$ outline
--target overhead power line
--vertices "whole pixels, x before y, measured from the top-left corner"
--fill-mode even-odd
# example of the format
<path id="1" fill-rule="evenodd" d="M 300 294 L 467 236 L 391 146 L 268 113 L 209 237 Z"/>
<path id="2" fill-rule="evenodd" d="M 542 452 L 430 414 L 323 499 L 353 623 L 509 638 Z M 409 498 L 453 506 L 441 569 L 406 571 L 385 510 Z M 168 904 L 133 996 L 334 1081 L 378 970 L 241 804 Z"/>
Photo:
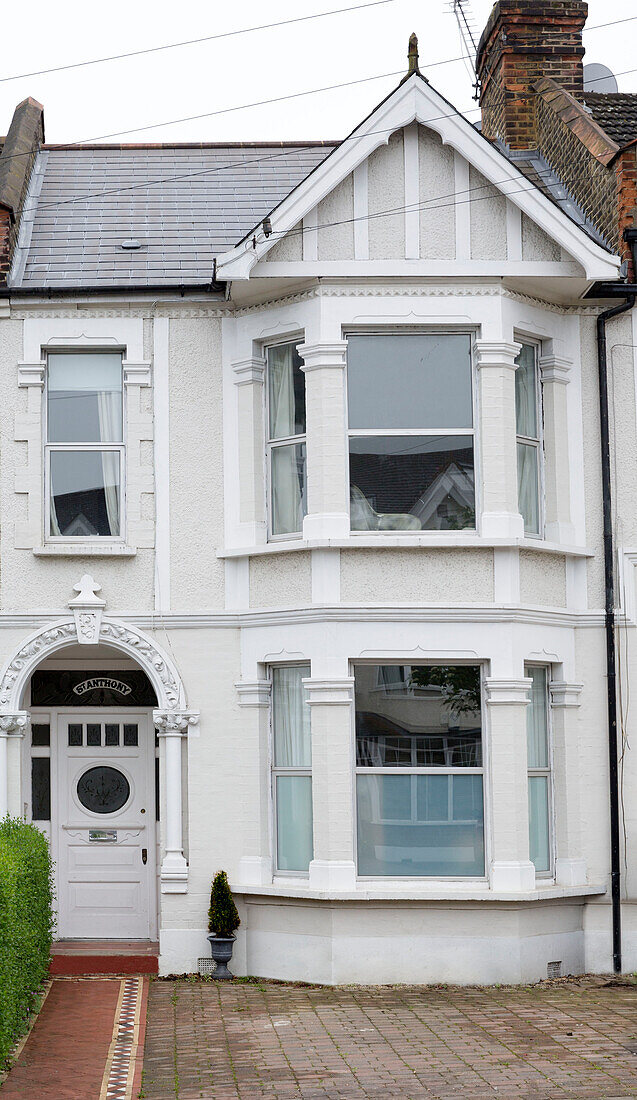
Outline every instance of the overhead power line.
<path id="1" fill-rule="evenodd" d="M 396 2 L 396 0 L 370 0 L 368 2 L 349 7 L 306 15 L 271 23 L 253 26 L 187 40 L 165 44 L 98 58 L 75 62 L 42 70 L 28 72 L 0 78 L 1 83 L 85 67 L 169 50 L 261 31 L 340 14 L 376 7 Z"/>

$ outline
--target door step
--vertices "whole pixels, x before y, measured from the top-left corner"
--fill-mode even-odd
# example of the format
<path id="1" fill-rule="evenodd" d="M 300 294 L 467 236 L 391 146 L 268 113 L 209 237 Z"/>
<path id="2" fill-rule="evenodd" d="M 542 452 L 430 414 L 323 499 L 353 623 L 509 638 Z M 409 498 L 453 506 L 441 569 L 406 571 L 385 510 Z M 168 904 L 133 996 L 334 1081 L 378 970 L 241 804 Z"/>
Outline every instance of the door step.
<path id="1" fill-rule="evenodd" d="M 149 941 L 58 940 L 53 943 L 51 952 L 50 973 L 52 977 L 64 977 L 98 975 L 150 974 L 158 974 L 159 943 Z"/>

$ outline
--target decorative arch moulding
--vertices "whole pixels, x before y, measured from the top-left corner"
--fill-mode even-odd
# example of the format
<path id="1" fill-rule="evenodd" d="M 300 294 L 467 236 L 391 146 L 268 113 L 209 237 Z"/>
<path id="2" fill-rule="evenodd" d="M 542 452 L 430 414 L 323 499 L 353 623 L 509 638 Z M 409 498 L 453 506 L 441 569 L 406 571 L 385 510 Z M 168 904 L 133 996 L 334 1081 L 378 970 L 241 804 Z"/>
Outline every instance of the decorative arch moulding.
<path id="1" fill-rule="evenodd" d="M 47 625 L 34 632 L 7 661 L 0 678 L 0 714 L 20 713 L 22 696 L 31 674 L 43 660 L 70 645 L 102 643 L 113 647 L 131 658 L 145 671 L 155 690 L 159 711 L 170 712 L 196 713 L 187 711 L 185 691 L 179 674 L 171 661 L 152 639 L 141 631 L 103 613 L 105 602 L 96 594 L 102 588 L 86 573 L 74 588 L 79 593 L 69 604 L 72 614 Z"/>

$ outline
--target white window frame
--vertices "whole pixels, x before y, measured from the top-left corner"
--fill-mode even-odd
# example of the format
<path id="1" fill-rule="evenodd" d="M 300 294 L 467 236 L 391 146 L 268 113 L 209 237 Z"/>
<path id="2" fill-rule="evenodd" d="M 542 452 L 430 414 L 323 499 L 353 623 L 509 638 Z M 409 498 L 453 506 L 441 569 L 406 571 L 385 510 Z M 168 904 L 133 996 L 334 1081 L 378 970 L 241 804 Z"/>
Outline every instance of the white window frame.
<path id="1" fill-rule="evenodd" d="M 44 487 L 43 497 L 45 542 L 52 544 L 88 545 L 121 544 L 125 543 L 126 525 L 126 436 L 127 432 L 125 390 L 125 360 L 126 350 L 121 347 L 104 347 L 92 346 L 88 348 L 74 348 L 56 347 L 46 349 L 46 368 L 44 374 L 43 401 L 43 453 Z M 117 354 L 121 356 L 121 397 L 122 439 L 121 443 L 49 443 L 48 436 L 49 359 L 56 354 Z M 100 451 L 118 451 L 120 471 L 119 535 L 52 535 L 51 530 L 51 453 L 59 451 Z"/>
<path id="2" fill-rule="evenodd" d="M 385 767 L 381 768 L 361 767 L 357 764 L 356 723 L 356 688 L 354 684 L 354 700 L 352 710 L 352 753 L 354 773 L 353 794 L 354 854 L 357 881 L 375 883 L 433 881 L 445 883 L 454 882 L 464 883 L 477 882 L 488 882 L 489 852 L 489 803 L 487 785 L 487 777 L 489 773 L 487 756 L 488 744 L 486 722 L 487 718 L 485 680 L 487 673 L 486 663 L 482 660 L 461 660 L 445 659 L 414 662 L 413 658 L 381 660 L 355 660 L 350 662 L 350 674 L 355 680 L 356 668 L 365 665 L 409 665 L 413 667 L 431 666 L 435 667 L 444 664 L 480 666 L 482 766 L 478 767 Z M 475 876 L 445 875 L 414 876 L 367 876 L 358 874 L 358 838 L 357 779 L 358 774 L 390 774 L 415 777 L 419 775 L 435 775 L 478 774 L 482 776 L 484 874 Z M 411 807 L 415 803 L 412 792 Z M 384 823 L 394 823 L 390 820 Z"/>
<path id="3" fill-rule="evenodd" d="M 311 662 L 307 660 L 269 664 L 268 669 L 268 678 L 270 682 L 269 735 L 270 781 L 272 837 L 273 869 L 274 877 L 291 877 L 307 880 L 309 876 L 309 871 L 280 869 L 278 865 L 278 819 L 277 796 L 277 777 L 282 776 L 309 777 L 313 784 L 313 770 L 312 763 L 307 767 L 282 767 L 275 764 L 274 676 L 274 670 L 280 668 L 306 668 L 311 675 Z M 315 832 L 313 819 L 312 826 L 313 840 Z M 313 816 L 313 801 L 312 803 L 312 818 Z"/>
<path id="4" fill-rule="evenodd" d="M 280 339 L 270 340 L 262 345 L 262 353 L 266 363 L 265 367 L 264 388 L 265 393 L 264 408 L 264 430 L 266 461 L 265 484 L 265 490 L 267 529 L 267 542 L 280 542 L 303 538 L 302 528 L 297 532 L 274 534 L 272 528 L 273 509 L 272 504 L 272 493 L 273 485 L 271 455 L 273 450 L 279 447 L 301 444 L 305 444 L 306 450 L 306 480 L 307 478 L 307 397 L 305 406 L 306 432 L 297 436 L 284 437 L 274 440 L 270 438 L 269 366 L 268 353 L 269 349 L 278 346 L 294 345 L 298 350 L 299 345 L 303 343 L 304 338 L 302 334 L 297 336 L 287 336 Z"/>
<path id="5" fill-rule="evenodd" d="M 527 778 L 538 777 L 547 777 L 547 782 L 548 847 L 549 851 L 549 868 L 544 871 L 536 871 L 536 879 L 553 879 L 555 875 L 555 825 L 553 743 L 552 710 L 550 692 L 550 685 L 552 678 L 552 669 L 550 665 L 530 661 L 525 663 L 525 676 L 530 669 L 539 668 L 544 670 L 546 678 L 546 689 L 544 702 L 546 715 L 547 743 L 547 768 L 533 768 L 527 767 Z"/>
<path id="6" fill-rule="evenodd" d="M 536 451 L 536 460 L 538 503 L 538 532 L 524 532 L 524 537 L 539 540 L 543 540 L 545 536 L 545 462 L 544 437 L 543 382 L 540 364 L 541 350 L 541 342 L 532 338 L 516 334 L 515 338 L 518 343 L 534 348 L 536 419 L 538 431 L 537 438 L 523 436 L 517 434 L 517 403 L 515 412 L 516 418 L 516 463 L 517 461 L 517 447 L 518 443 L 535 447 Z"/>
<path id="7" fill-rule="evenodd" d="M 377 532 L 353 529 L 350 522 L 350 537 L 376 537 L 381 540 L 387 537 L 412 538 L 415 534 L 420 537 L 463 534 L 468 535 L 477 534 L 480 510 L 480 487 L 479 453 L 477 429 L 478 419 L 478 390 L 473 347 L 477 331 L 475 326 L 433 328 L 392 325 L 387 327 L 373 327 L 357 328 L 350 326 L 343 330 L 343 340 L 353 336 L 404 335 L 465 335 L 469 338 L 470 352 L 472 427 L 464 429 L 349 429 L 349 394 L 347 364 L 345 374 L 345 406 L 347 462 L 347 489 L 348 511 L 351 507 L 350 454 L 350 438 L 391 437 L 455 436 L 471 438 L 473 450 L 474 492 L 474 525 L 457 531 L 451 530 L 423 529 L 417 532 L 394 530 Z"/>

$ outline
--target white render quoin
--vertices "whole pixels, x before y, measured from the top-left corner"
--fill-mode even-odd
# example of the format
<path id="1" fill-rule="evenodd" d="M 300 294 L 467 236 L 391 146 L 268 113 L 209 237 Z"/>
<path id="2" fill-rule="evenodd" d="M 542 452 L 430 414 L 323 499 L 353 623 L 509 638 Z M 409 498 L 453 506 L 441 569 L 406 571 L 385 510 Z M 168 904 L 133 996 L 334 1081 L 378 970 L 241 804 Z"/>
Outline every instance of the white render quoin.
<path id="1" fill-rule="evenodd" d="M 298 168 L 298 182 L 247 235 L 216 255 L 215 283 L 69 293 L 22 294 L 17 275 L 31 268 L 23 233 L 9 297 L 0 299 L 0 515 L 0 811 L 27 817 L 48 833 L 55 859 L 60 937 L 159 940 L 161 974 L 194 972 L 207 948 L 209 885 L 217 869 L 226 869 L 241 916 L 233 962 L 235 974 L 328 983 L 527 982 L 542 979 L 556 962 L 564 974 L 611 970 L 603 554 L 595 329 L 598 306 L 583 297 L 595 282 L 617 278 L 620 260 L 532 183 L 521 187 L 519 170 L 414 72 L 340 145 Z M 622 686 L 635 671 L 637 525 L 630 478 L 618 456 L 634 454 L 637 398 L 633 322 L 629 314 L 608 324 L 616 371 L 614 396 Z M 637 822 L 630 809 L 637 764 L 625 749 L 624 969 L 637 969 Z M 28 189 L 33 209 L 58 154 L 45 150 Z M 430 197 L 452 193 L 457 201 L 435 210 Z M 84 410 L 81 432 L 72 417 L 77 402 Z"/>

